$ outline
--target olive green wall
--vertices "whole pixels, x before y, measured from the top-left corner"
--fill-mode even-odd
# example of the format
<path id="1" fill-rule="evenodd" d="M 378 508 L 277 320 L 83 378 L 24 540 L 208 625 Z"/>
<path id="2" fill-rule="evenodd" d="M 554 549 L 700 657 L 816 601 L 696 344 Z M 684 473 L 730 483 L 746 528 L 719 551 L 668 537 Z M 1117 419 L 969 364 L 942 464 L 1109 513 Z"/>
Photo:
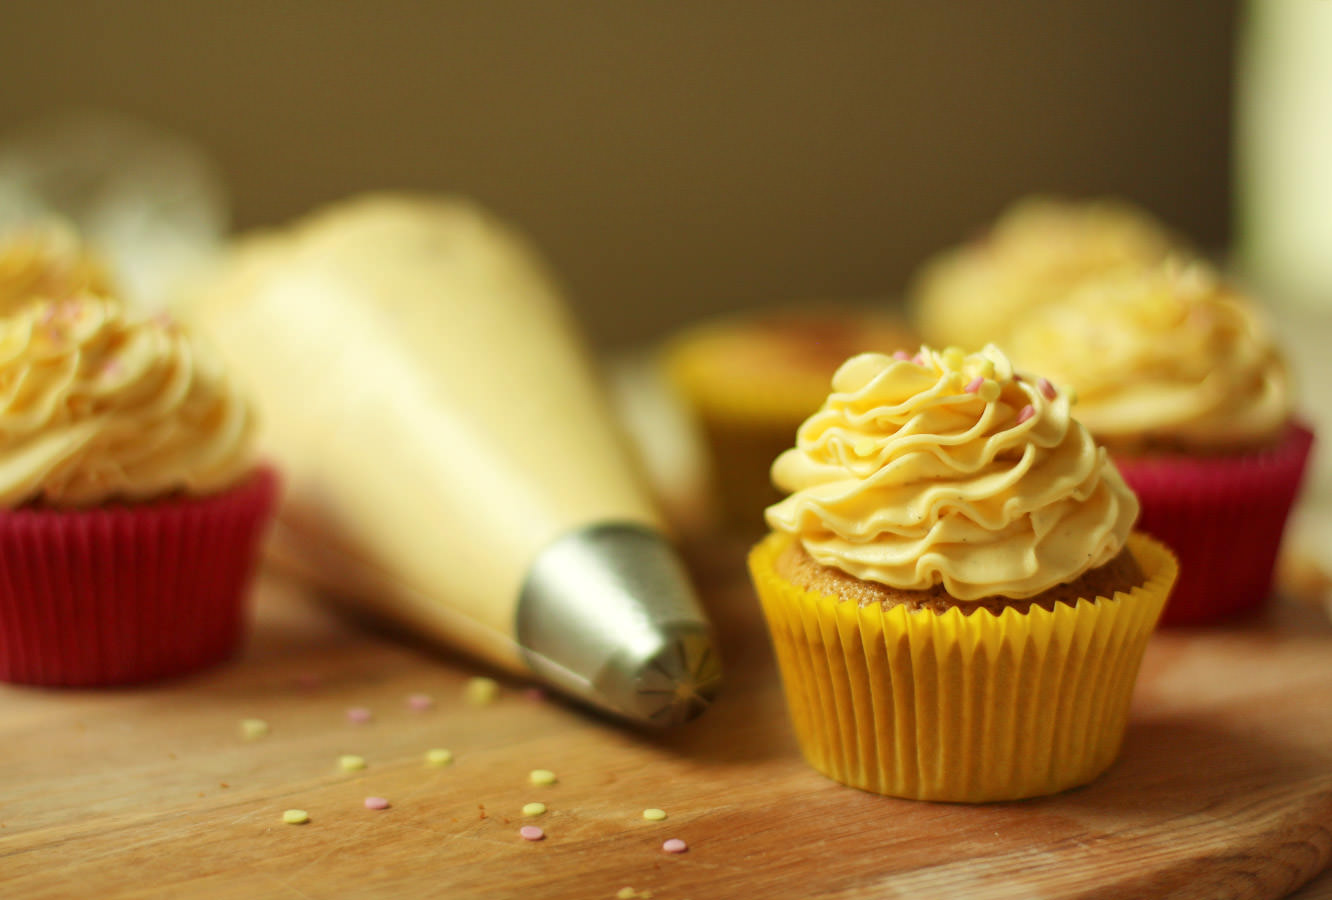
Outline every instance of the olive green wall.
<path id="1" fill-rule="evenodd" d="M 974 229 L 1014 195 L 1033 190 L 1119 193 L 1145 204 L 1207 246 L 1222 247 L 1227 237 L 1231 51 L 1236 27 L 1234 3 L 1208 0 L 1006 0 L 1002 2 L 649 2 L 642 0 L 475 2 L 284 0 L 67 2 L 0 3 L 0 129 L 66 105 L 107 106 L 174 127 L 206 144 L 230 178 L 238 226 L 278 221 L 350 192 L 383 185 L 468 192 L 522 225 L 547 250 L 593 335 L 605 345 L 643 340 L 707 312 L 817 296 L 892 295 L 923 254 Z"/>

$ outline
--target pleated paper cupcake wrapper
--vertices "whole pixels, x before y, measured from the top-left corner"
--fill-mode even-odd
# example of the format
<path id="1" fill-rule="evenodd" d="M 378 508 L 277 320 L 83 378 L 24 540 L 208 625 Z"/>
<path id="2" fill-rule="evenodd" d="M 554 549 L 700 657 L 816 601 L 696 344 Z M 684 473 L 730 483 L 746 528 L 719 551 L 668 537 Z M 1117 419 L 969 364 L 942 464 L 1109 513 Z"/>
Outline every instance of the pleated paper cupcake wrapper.
<path id="1" fill-rule="evenodd" d="M 228 659 L 239 647 L 245 624 L 244 596 L 254 569 L 260 537 L 276 501 L 277 477 L 273 470 L 263 467 L 236 487 L 212 496 L 110 506 L 86 510 L 21 509 L 0 514 L 0 681 L 51 686 L 92 686 L 143 682 L 181 674 Z"/>
<path id="2" fill-rule="evenodd" d="M 1162 618 L 1162 625 L 1199 625 L 1217 622 L 1261 607 L 1270 595 L 1275 564 L 1288 516 L 1296 498 L 1313 442 L 1311 430 L 1293 424 L 1280 444 L 1271 450 L 1237 456 L 1200 459 L 1168 458 L 1116 459 L 1119 470 L 1141 501 L 1142 513 L 1136 527 L 1166 543 L 1179 556 L 1180 576 Z"/>
<path id="3" fill-rule="evenodd" d="M 777 574 L 773 563 L 791 537 L 772 534 L 751 552 L 750 567 L 772 635 L 792 722 L 804 756 L 814 768 L 838 782 L 869 791 L 911 799 L 963 802 L 1011 800 L 1053 793 L 1089 782 L 1106 769 L 1118 754 L 1142 654 L 1178 571 L 1172 554 L 1156 540 L 1134 533 L 1128 544 L 1147 576 L 1146 583 L 1130 592 L 1022 612 L 1010 608 L 997 615 L 981 609 L 965 616 L 957 607 L 942 613 L 859 605 L 797 588 Z"/>

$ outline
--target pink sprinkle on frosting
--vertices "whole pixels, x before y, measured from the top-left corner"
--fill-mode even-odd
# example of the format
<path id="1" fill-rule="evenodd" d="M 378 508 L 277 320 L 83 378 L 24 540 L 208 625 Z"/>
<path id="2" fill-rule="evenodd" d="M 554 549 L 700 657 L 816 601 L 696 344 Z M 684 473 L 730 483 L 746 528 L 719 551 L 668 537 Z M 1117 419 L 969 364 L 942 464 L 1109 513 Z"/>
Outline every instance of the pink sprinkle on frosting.
<path id="1" fill-rule="evenodd" d="M 371 810 L 381 810 L 388 809 L 390 805 L 389 801 L 382 797 L 370 796 L 365 798 L 364 803 L 365 808 Z"/>
<path id="2" fill-rule="evenodd" d="M 1053 400 L 1056 395 L 1056 390 L 1052 383 L 1045 377 L 1041 377 L 1038 381 L 1038 387 L 1042 394 L 1048 399 Z"/>
<path id="3" fill-rule="evenodd" d="M 372 717 L 372 713 L 368 708 L 360 707 L 347 708 L 346 715 L 348 720 L 354 723 L 363 724 L 369 722 Z"/>
<path id="4" fill-rule="evenodd" d="M 530 825 L 519 828 L 519 834 L 524 840 L 531 841 L 539 841 L 544 839 L 545 833 L 540 827 Z"/>
<path id="5" fill-rule="evenodd" d="M 1035 416 L 1035 411 L 1032 405 L 1028 404 L 1022 408 L 1018 416 L 1018 424 L 1024 423 Z"/>
<path id="6" fill-rule="evenodd" d="M 968 393 L 977 393 L 986 380 L 981 376 L 977 376 L 972 381 L 968 383 L 964 389 Z"/>
<path id="7" fill-rule="evenodd" d="M 428 695 L 421 693 L 410 695 L 407 699 L 407 705 L 412 709 L 418 711 L 428 710 L 434 706 L 434 699 Z"/>
<path id="8" fill-rule="evenodd" d="M 911 359 L 911 354 L 905 350 L 897 350 L 892 355 L 895 360 L 904 361 Z"/>
<path id="9" fill-rule="evenodd" d="M 926 365 L 926 360 L 923 354 L 918 353 L 912 358 L 912 362 L 917 365 L 922 366 Z"/>
<path id="10" fill-rule="evenodd" d="M 687 851 L 688 847 L 685 841 L 677 838 L 673 838 L 665 841 L 662 845 L 662 850 L 668 853 L 677 854 Z"/>

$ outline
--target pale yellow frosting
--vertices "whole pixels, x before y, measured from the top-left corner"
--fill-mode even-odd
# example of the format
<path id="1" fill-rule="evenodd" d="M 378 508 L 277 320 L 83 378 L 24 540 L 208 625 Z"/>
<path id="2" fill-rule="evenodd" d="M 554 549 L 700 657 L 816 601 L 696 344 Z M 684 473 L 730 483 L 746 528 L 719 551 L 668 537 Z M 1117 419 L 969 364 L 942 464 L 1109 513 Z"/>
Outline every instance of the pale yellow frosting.
<path id="1" fill-rule="evenodd" d="M 791 495 L 766 511 L 771 528 L 796 535 L 814 560 L 854 576 L 905 590 L 924 590 L 940 583 L 958 601 L 994 596 L 1025 598 L 1074 579 L 1118 555 L 1138 514 L 1138 501 L 1085 428 L 1070 416 L 1070 397 L 1042 380 L 1016 375 L 1008 358 L 992 345 L 976 354 L 923 348 L 913 360 L 868 353 L 850 358 L 837 372 L 826 404 L 799 428 L 796 447 L 783 453 L 772 466 L 773 482 Z"/>
<path id="2" fill-rule="evenodd" d="M 230 486 L 248 470 L 253 418 L 248 404 L 237 394 L 215 361 L 188 341 L 177 326 L 164 319 L 132 322 L 116 302 L 89 295 L 75 299 L 31 303 L 0 319 L 0 507 L 12 507 L 29 502 L 66 506 L 95 505 L 111 499 L 144 500 L 177 491 L 204 495 Z"/>
<path id="3" fill-rule="evenodd" d="M 1119 452 L 1162 445 L 1202 451 L 1261 445 L 1277 437 L 1293 413 L 1289 371 L 1265 324 L 1251 304 L 1228 287 L 1216 273 L 1202 263 L 1170 261 L 1160 266 L 1125 272 L 1084 285 L 1064 301 L 1035 312 L 1012 332 L 1009 348 L 1016 363 L 1072 387 L 1078 393 L 1078 418 L 1100 439 Z"/>
<path id="4" fill-rule="evenodd" d="M 96 259 L 71 229 L 54 222 L 17 231 L 0 238 L 0 313 L 7 313 L 34 299 L 63 299 L 87 292 L 103 294 L 111 291 L 110 278 L 100 261 Z"/>
<path id="5" fill-rule="evenodd" d="M 1122 269 L 1160 262 L 1177 241 L 1143 211 L 1119 201 L 1103 200 L 1079 203 L 1048 198 L 1029 198 L 1009 208 L 983 237 L 939 254 L 925 264 L 910 290 L 917 325 L 925 339 L 937 345 L 955 344 L 973 350 L 993 341 L 1005 347 L 1009 329 L 1026 313 L 1060 297 L 1089 278 Z"/>

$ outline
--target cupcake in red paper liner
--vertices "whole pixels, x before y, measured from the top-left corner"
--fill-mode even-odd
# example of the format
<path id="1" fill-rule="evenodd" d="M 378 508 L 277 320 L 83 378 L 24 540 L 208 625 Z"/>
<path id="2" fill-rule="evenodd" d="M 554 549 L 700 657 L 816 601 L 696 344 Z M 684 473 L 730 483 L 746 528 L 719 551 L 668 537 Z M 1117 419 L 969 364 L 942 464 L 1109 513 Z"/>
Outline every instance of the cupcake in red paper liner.
<path id="1" fill-rule="evenodd" d="M 1108 449 L 1142 503 L 1141 529 L 1168 543 L 1180 557 L 1180 578 L 1162 619 L 1163 624 L 1205 624 L 1259 608 L 1269 596 L 1275 560 L 1312 444 L 1312 433 L 1293 418 L 1289 371 L 1257 309 L 1202 262 L 1170 260 L 1160 265 L 1128 270 L 1084 284 L 1062 300 L 1034 311 L 1015 328 L 1008 346 L 1016 363 L 1047 374 L 1053 383 L 1077 392 L 1077 416 Z"/>
<path id="2" fill-rule="evenodd" d="M 16 683 L 77 686 L 140 682 L 180 674 L 226 659 L 238 648 L 245 620 L 243 600 L 263 530 L 275 502 L 276 475 L 251 460 L 252 413 L 214 361 L 166 319 L 135 321 L 113 300 L 86 294 L 62 300 L 34 300 L 0 317 L 0 625 L 0 679 Z"/>

